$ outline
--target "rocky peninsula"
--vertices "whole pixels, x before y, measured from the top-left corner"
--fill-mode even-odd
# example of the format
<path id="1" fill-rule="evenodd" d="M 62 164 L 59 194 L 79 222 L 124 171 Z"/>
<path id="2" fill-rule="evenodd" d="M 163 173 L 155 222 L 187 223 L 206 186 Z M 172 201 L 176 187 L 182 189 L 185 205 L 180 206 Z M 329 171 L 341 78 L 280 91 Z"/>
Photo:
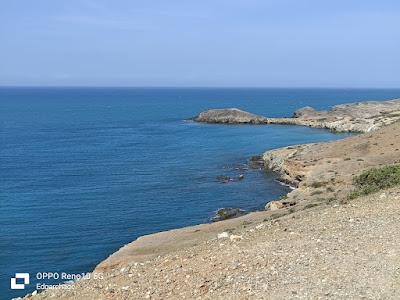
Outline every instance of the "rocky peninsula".
<path id="1" fill-rule="evenodd" d="M 268 124 L 267 118 L 247 112 L 241 110 L 236 108 L 229 108 L 225 109 L 214 109 L 206 111 L 201 113 L 197 116 L 193 118 L 194 121 L 199 122 L 215 124 Z"/>
<path id="2" fill-rule="evenodd" d="M 286 196 L 267 205 L 266 210 L 247 214 L 235 219 L 183 228 L 144 236 L 123 247 L 97 266 L 95 272 L 104 272 L 104 278 L 78 281 L 69 290 L 49 290 L 35 295 L 34 299 L 186 299 L 192 298 L 225 299 L 397 299 L 400 288 L 400 223 L 397 218 L 400 207 L 400 186 L 353 198 L 349 197 L 355 189 L 354 179 L 367 170 L 388 166 L 397 166 L 400 162 L 400 105 L 400 100 L 339 105 L 326 112 L 317 112 L 310 108 L 298 110 L 293 118 L 275 119 L 282 121 L 278 124 L 292 124 L 328 128 L 332 130 L 366 132 L 334 142 L 290 146 L 265 152 L 262 157 L 265 168 L 278 172 L 281 180 L 295 188 Z M 233 116 L 242 113 L 230 110 L 214 115 L 212 123 L 251 123 L 252 115 L 246 115 L 245 122 L 235 122 Z M 204 113 L 195 121 L 208 122 L 210 114 Z M 251 124 L 272 124 L 271 119 L 267 118 L 267 122 Z M 261 122 L 263 117 L 255 116 Z"/>
<path id="3" fill-rule="evenodd" d="M 363 133 L 372 131 L 400 120 L 400 99 L 385 101 L 371 101 L 354 103 L 337 105 L 331 109 L 326 111 L 317 111 L 311 107 L 305 107 L 295 111 L 292 117 L 288 118 L 272 118 L 256 115 L 236 108 L 218 109 L 212 109 L 201 113 L 192 119 L 197 122 L 228 124 L 277 124 L 298 125 L 319 128 L 323 128 L 338 132 L 359 132 Z"/>

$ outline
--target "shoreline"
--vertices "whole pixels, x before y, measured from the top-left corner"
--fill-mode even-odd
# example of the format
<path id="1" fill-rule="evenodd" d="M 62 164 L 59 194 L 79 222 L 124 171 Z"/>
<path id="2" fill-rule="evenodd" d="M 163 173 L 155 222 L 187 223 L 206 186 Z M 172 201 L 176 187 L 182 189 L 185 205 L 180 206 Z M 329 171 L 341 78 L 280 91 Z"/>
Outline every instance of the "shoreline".
<path id="1" fill-rule="evenodd" d="M 125 245 L 97 265 L 92 272 L 103 272 L 113 277 L 122 270 L 136 264 L 147 263 L 158 258 L 198 246 L 218 239 L 218 235 L 227 231 L 232 243 L 237 233 L 247 229 L 250 223 L 253 228 L 289 215 L 301 215 L 313 208 L 332 207 L 348 204 L 348 195 L 353 188 L 352 181 L 353 177 L 366 169 L 387 164 L 395 164 L 400 162 L 400 124 L 397 117 L 386 124 L 377 126 L 365 133 L 348 137 L 337 141 L 296 145 L 266 151 L 262 156 L 266 168 L 279 174 L 280 183 L 295 187 L 281 200 L 272 201 L 265 211 L 250 212 L 243 216 L 213 223 L 208 223 L 159 232 L 143 236 Z"/>
<path id="2" fill-rule="evenodd" d="M 111 254 L 96 266 L 93 272 L 108 272 L 117 269 L 129 261 L 142 262 L 170 252 L 179 249 L 184 245 L 184 247 L 190 247 L 215 236 L 220 232 L 241 226 L 243 223 L 252 222 L 260 222 L 269 217 L 273 213 L 265 211 L 265 207 L 269 202 L 261 204 L 264 209 L 259 209 L 247 211 L 244 215 L 236 216 L 214 222 L 210 218 L 210 222 L 197 224 L 156 232 L 141 236 L 134 240 L 124 245 L 116 251 Z M 281 182 L 279 172 L 268 170 L 277 175 L 275 179 L 276 183 L 289 189 L 287 193 L 283 194 L 280 198 L 284 198 L 287 194 L 297 188 L 289 183 Z M 261 155 L 255 155 L 247 159 L 247 166 L 251 169 L 251 158 L 260 157 L 263 163 L 263 167 L 257 168 L 253 168 L 253 171 L 262 172 L 268 171 L 264 165 L 264 161 Z M 283 211 L 282 216 L 287 215 Z M 276 200 L 272 198 L 271 202 Z"/>

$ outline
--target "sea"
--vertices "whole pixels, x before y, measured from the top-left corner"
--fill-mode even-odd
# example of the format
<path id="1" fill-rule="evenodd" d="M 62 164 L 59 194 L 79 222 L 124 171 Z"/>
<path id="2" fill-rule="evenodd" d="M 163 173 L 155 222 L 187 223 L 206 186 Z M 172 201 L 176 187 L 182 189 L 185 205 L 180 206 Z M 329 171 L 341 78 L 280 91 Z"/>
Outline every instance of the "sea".
<path id="1" fill-rule="evenodd" d="M 400 97 L 400 89 L 293 89 L 231 88 L 170 88 L 0 87 L 0 299 L 9 299 L 34 291 L 42 273 L 59 273 L 78 274 L 91 271 L 100 262 L 124 245 L 143 235 L 185 226 L 208 222 L 220 207 L 237 207 L 249 211 L 261 210 L 267 202 L 285 195 L 289 188 L 276 182 L 276 174 L 262 170 L 245 168 L 249 158 L 270 149 L 296 144 L 342 139 L 349 134 L 337 134 L 321 129 L 284 125 L 214 125 L 194 123 L 190 118 L 207 109 L 234 107 L 269 117 L 289 117 L 297 109 L 308 105 L 321 110 L 341 103 L 370 100 L 382 100 Z M 14 290 L 10 288 L 10 280 L 17 273 L 29 273 L 31 282 L 22 289 Z M 245 179 L 226 183 L 219 182 L 218 176 L 236 177 L 242 174 Z M 58 283 L 62 279 L 53 279 L 46 282 Z"/>

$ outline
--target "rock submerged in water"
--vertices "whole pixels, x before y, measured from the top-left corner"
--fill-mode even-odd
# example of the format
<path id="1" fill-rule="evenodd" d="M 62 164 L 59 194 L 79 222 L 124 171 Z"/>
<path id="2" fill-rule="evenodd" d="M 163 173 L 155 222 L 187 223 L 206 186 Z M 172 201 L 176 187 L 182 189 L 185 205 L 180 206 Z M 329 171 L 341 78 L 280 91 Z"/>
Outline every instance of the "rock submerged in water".
<path id="1" fill-rule="evenodd" d="M 222 175 L 220 175 L 216 177 L 217 181 L 221 182 L 222 183 L 227 183 L 231 181 L 232 180 L 230 176 Z"/>
<path id="2" fill-rule="evenodd" d="M 193 118 L 194 121 L 199 122 L 210 123 L 233 124 L 267 124 L 268 122 L 267 118 L 258 115 L 243 111 L 239 109 L 235 108 L 229 108 L 225 109 L 212 109 L 201 113 L 197 116 Z"/>
<path id="3" fill-rule="evenodd" d="M 260 155 L 255 155 L 257 156 L 252 156 L 249 160 L 249 166 L 253 169 L 259 169 L 264 167 L 264 161 L 262 156 Z"/>
<path id="4" fill-rule="evenodd" d="M 247 214 L 247 212 L 246 211 L 239 208 L 220 208 L 216 213 L 214 217 L 212 217 L 210 221 L 212 222 L 216 222 L 228 219 L 230 219 L 242 216 L 243 215 Z"/>
<path id="5" fill-rule="evenodd" d="M 224 175 L 220 175 L 216 177 L 217 181 L 219 181 L 221 183 L 226 183 L 240 181 L 244 179 L 244 174 L 241 174 L 236 177 L 232 177 Z"/>

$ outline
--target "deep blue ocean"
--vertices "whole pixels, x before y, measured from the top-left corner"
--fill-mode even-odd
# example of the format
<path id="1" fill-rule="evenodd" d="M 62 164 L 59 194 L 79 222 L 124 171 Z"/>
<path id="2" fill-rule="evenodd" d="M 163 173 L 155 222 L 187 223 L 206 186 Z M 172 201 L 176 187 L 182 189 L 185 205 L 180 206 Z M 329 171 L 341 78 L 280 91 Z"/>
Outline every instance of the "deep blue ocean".
<path id="1" fill-rule="evenodd" d="M 242 126 L 198 124 L 185 120 L 208 108 L 234 107 L 271 117 L 289 116 L 298 108 L 309 105 L 322 110 L 338 103 L 375 99 L 379 100 L 400 97 L 400 90 L 334 89 L 242 89 L 114 88 L 0 88 L 0 300 L 25 294 L 35 288 L 35 273 L 40 272 L 58 272 L 77 273 L 91 271 L 97 264 L 122 246 L 142 235 L 168 229 L 207 222 L 217 209 L 223 207 L 238 207 L 248 210 L 262 209 L 266 202 L 287 193 L 287 188 L 277 183 L 273 174 L 257 170 L 244 171 L 245 180 L 223 184 L 215 180 L 218 175 L 237 175 L 242 172 L 235 169 L 247 162 L 248 158 L 273 148 L 294 144 L 339 139 L 346 135 L 304 127 L 272 125 L 264 126 Z M 32 281 L 26 290 L 10 291 L 10 277 L 17 272 L 30 272 Z"/>

